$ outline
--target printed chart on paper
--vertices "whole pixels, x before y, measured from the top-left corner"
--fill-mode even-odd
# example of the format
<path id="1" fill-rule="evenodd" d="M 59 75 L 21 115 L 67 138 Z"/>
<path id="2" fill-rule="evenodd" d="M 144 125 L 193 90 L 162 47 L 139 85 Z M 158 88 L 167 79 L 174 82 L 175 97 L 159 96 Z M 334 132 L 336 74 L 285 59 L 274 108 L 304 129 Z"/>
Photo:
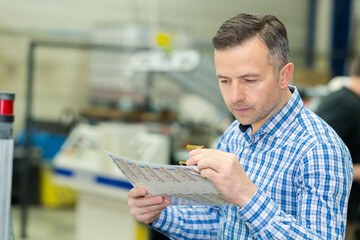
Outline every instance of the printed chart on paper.
<path id="1" fill-rule="evenodd" d="M 221 205 L 227 203 L 215 186 L 211 181 L 203 178 L 198 173 L 196 166 L 185 166 L 169 165 L 145 163 L 128 159 L 106 151 L 107 154 L 123 173 L 134 187 L 143 187 L 148 191 L 149 195 L 155 195 L 168 196 L 172 199 L 170 201 L 172 205 L 185 205 L 202 204 Z"/>

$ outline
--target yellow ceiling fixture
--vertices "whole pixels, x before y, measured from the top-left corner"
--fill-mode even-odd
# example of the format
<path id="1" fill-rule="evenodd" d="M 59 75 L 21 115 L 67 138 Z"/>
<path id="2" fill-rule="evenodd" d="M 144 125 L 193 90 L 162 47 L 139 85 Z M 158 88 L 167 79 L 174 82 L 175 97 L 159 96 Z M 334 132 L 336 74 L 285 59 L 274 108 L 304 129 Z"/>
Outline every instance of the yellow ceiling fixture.
<path id="1" fill-rule="evenodd" d="M 171 36 L 168 34 L 164 32 L 159 32 L 156 36 L 156 41 L 157 45 L 158 45 L 167 52 L 171 52 L 172 51 Z"/>

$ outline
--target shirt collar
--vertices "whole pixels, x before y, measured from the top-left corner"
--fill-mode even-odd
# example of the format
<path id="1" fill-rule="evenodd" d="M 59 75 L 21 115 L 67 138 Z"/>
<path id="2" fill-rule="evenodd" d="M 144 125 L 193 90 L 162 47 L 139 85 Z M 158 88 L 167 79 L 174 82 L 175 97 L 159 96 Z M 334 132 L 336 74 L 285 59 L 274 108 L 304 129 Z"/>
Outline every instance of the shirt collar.
<path id="1" fill-rule="evenodd" d="M 245 131 L 246 133 L 246 130 L 252 125 L 243 125 L 240 123 L 239 122 L 239 127 L 240 131 L 244 133 Z"/>
<path id="2" fill-rule="evenodd" d="M 292 93 L 292 95 L 286 104 L 266 122 L 257 132 L 264 132 L 270 134 L 274 134 L 279 133 L 280 136 L 293 121 L 302 109 L 304 105 L 299 93 L 295 86 L 289 86 L 289 89 Z M 239 129 L 244 133 L 251 125 L 242 125 L 240 122 Z"/>

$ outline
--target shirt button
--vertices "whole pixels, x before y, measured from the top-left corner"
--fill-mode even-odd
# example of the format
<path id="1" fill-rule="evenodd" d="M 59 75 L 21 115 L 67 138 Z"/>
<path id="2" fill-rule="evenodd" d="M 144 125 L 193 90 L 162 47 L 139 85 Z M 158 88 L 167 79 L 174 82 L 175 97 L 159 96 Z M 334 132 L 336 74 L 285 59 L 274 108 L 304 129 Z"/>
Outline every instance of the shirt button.
<path id="1" fill-rule="evenodd" d="M 227 220 L 229 223 L 231 221 L 231 217 L 228 217 Z"/>

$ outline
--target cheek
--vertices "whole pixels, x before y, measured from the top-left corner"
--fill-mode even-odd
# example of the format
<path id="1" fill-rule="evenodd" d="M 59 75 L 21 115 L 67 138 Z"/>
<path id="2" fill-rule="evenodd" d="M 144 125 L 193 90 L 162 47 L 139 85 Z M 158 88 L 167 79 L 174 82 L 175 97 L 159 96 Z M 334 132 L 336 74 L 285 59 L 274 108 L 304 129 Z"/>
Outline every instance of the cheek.
<path id="1" fill-rule="evenodd" d="M 264 92 L 261 96 L 261 98 L 260 96 L 262 102 L 267 105 L 271 104 L 274 101 L 275 97 L 275 96 L 274 92 L 268 91 L 266 92 Z"/>
<path id="2" fill-rule="evenodd" d="M 228 104 L 229 102 L 229 94 L 226 90 L 226 89 L 220 87 L 220 91 L 225 103 Z"/>
<path id="3" fill-rule="evenodd" d="M 249 103 L 260 103 L 266 101 L 266 100 L 268 97 L 268 91 L 266 91 L 266 86 L 261 85 L 257 85 L 257 86 L 247 89 L 247 99 Z"/>
<path id="4" fill-rule="evenodd" d="M 270 87 L 268 91 L 266 92 L 264 92 L 262 102 L 263 102 L 263 106 L 267 106 L 267 108 L 273 108 L 274 106 L 279 104 L 280 98 L 280 90 L 275 87 Z"/>
<path id="5" fill-rule="evenodd" d="M 260 88 L 255 89 L 257 90 L 252 91 L 251 95 L 249 95 L 248 100 L 259 108 L 263 108 L 266 106 L 267 106 L 273 102 L 275 98 L 274 95 L 274 93 L 272 87 L 267 86 L 263 86 Z"/>

